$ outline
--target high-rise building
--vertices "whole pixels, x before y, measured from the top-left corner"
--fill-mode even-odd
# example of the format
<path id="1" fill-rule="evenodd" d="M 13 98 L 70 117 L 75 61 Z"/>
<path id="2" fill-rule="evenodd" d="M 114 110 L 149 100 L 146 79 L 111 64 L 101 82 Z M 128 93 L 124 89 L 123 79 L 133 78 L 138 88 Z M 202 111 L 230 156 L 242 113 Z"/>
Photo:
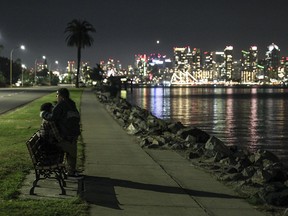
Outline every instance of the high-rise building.
<path id="1" fill-rule="evenodd" d="M 203 54 L 203 76 L 202 74 L 203 79 L 211 81 L 214 80 L 214 69 L 215 61 L 213 61 L 213 52 L 211 52 L 205 51 Z"/>
<path id="2" fill-rule="evenodd" d="M 267 74 L 270 79 L 278 79 L 278 69 L 280 65 L 280 50 L 278 46 L 276 44 L 272 43 L 272 44 L 268 46 L 268 50 L 266 53 L 266 66 Z"/>
<path id="3" fill-rule="evenodd" d="M 280 61 L 280 66 L 283 73 L 286 79 L 287 77 L 288 79 L 288 57 L 282 57 Z"/>
<path id="4" fill-rule="evenodd" d="M 165 55 L 161 55 L 160 53 L 154 53 L 149 55 L 143 54 L 141 54 L 135 55 L 135 67 L 137 68 L 136 72 L 139 73 L 134 75 L 141 77 L 142 80 L 147 80 L 145 81 L 159 83 L 161 79 L 163 80 L 170 76 L 167 72 L 171 67 L 172 69 L 172 60 Z"/>
<path id="5" fill-rule="evenodd" d="M 75 73 L 76 72 L 75 61 L 68 61 L 67 70 L 68 73 Z"/>
<path id="6" fill-rule="evenodd" d="M 192 54 L 189 46 L 187 47 L 182 48 L 176 47 L 174 49 L 174 62 L 175 68 L 180 69 L 187 68 L 191 66 L 192 62 Z"/>
<path id="7" fill-rule="evenodd" d="M 35 63 L 35 68 L 37 72 L 43 71 L 44 69 L 48 70 L 48 65 L 47 60 L 45 56 L 43 56 L 42 60 L 39 60 L 39 62 L 36 58 Z"/>
<path id="8" fill-rule="evenodd" d="M 257 46 L 251 46 L 249 50 L 250 58 L 250 70 L 252 74 L 253 79 L 251 80 L 255 81 L 257 72 L 258 56 L 258 50 Z"/>
<path id="9" fill-rule="evenodd" d="M 166 56 L 167 55 L 162 55 L 159 53 L 157 54 L 153 53 L 152 55 L 151 53 L 147 60 L 148 65 L 149 67 L 153 67 L 153 66 L 157 65 L 158 68 L 162 70 L 167 68 L 171 68 L 172 67 L 172 63 L 171 59 Z"/>
<path id="10" fill-rule="evenodd" d="M 109 58 L 107 61 L 103 60 L 100 61 L 100 66 L 103 71 L 103 76 L 106 77 L 114 76 L 118 76 L 122 75 L 122 66 L 120 61 L 119 60 L 115 61 L 113 58 Z"/>
<path id="11" fill-rule="evenodd" d="M 251 78 L 249 70 L 250 66 L 250 57 L 249 52 L 242 50 L 241 57 L 241 82 L 248 82 L 250 81 L 251 83 Z"/>
<path id="12" fill-rule="evenodd" d="M 264 59 L 258 59 L 257 70 L 257 79 L 262 82 L 264 82 L 262 81 L 266 82 L 267 76 L 266 71 L 266 66 L 265 68 L 266 63 L 266 60 Z"/>
<path id="13" fill-rule="evenodd" d="M 203 76 L 201 68 L 202 64 L 201 66 L 201 53 L 200 49 L 196 48 L 194 48 L 192 52 L 192 74 L 195 78 L 199 80 L 203 80 Z"/>
<path id="14" fill-rule="evenodd" d="M 218 80 L 222 77 L 220 76 L 225 73 L 225 69 L 224 52 L 222 51 L 217 51 L 213 53 L 213 63 L 214 61 L 213 70 L 214 74 L 213 75 L 213 80 Z"/>
<path id="15" fill-rule="evenodd" d="M 138 74 L 137 75 L 143 76 L 147 76 L 147 60 L 148 62 L 147 55 L 145 54 L 137 54 L 139 55 L 135 55 L 135 66 L 138 70 Z"/>
<path id="16" fill-rule="evenodd" d="M 88 77 L 88 73 L 91 69 L 89 62 L 81 62 L 80 75 L 79 79 L 83 79 L 87 77 Z"/>
<path id="17" fill-rule="evenodd" d="M 227 81 L 230 81 L 232 79 L 233 67 L 233 46 L 226 46 L 226 48 L 224 50 L 224 63 L 225 65 L 224 72 L 225 73 L 221 74 L 221 79 L 223 79 Z"/>
<path id="18" fill-rule="evenodd" d="M 249 50 L 249 52 L 243 50 L 242 52 L 241 63 L 241 82 L 255 82 L 256 80 L 257 67 L 258 59 L 258 50 L 256 46 L 251 46 Z"/>

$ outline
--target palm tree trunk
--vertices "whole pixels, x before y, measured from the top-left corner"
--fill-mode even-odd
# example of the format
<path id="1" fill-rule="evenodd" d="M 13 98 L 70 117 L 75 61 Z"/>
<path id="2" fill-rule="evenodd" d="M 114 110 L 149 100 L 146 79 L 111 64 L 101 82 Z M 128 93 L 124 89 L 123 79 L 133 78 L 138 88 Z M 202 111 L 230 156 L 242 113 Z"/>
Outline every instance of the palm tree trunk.
<path id="1" fill-rule="evenodd" d="M 77 51 L 77 71 L 75 84 L 76 88 L 79 88 L 79 82 L 80 70 L 81 56 L 81 46 L 78 46 Z"/>

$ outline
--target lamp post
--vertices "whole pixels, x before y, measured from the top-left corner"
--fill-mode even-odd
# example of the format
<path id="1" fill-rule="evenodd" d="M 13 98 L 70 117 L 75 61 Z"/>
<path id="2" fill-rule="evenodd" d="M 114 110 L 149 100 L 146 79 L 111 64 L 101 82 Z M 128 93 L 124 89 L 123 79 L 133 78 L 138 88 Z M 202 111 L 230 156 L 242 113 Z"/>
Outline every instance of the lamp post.
<path id="1" fill-rule="evenodd" d="M 35 63 L 33 64 L 35 64 L 34 73 L 34 86 L 36 86 L 36 80 L 37 66 L 37 59 L 35 59 Z"/>
<path id="2" fill-rule="evenodd" d="M 49 70 L 53 71 L 52 70 L 52 65 L 53 63 L 50 63 L 48 69 Z M 59 63 L 56 59 L 54 63 L 55 65 L 58 65 Z"/>
<path id="3" fill-rule="evenodd" d="M 13 68 L 13 54 L 14 50 L 19 49 L 19 48 L 23 50 L 25 50 L 25 46 L 23 45 L 20 46 L 12 49 L 10 53 L 10 87 L 12 87 L 12 82 Z"/>
<path id="4" fill-rule="evenodd" d="M 22 64 L 22 82 L 21 80 L 22 88 L 24 86 L 24 82 L 23 73 L 26 68 L 25 64 Z"/>

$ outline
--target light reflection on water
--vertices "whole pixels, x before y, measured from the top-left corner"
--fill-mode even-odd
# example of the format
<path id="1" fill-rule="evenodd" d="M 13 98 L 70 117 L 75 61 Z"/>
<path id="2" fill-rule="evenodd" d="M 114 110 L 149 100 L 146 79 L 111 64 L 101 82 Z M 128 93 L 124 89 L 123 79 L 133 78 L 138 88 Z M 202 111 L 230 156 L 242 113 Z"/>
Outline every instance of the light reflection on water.
<path id="1" fill-rule="evenodd" d="M 284 160 L 288 160 L 288 146 L 287 142 L 288 138 L 287 128 L 288 110 L 287 105 L 288 89 L 283 88 L 163 88 L 135 88 L 132 93 L 127 94 L 127 100 L 133 104 L 149 110 L 157 117 L 163 119 L 170 119 L 173 121 L 179 121 L 186 125 L 195 126 L 221 139 L 228 145 L 235 145 L 252 150 L 260 149 L 264 149 L 272 151 Z"/>

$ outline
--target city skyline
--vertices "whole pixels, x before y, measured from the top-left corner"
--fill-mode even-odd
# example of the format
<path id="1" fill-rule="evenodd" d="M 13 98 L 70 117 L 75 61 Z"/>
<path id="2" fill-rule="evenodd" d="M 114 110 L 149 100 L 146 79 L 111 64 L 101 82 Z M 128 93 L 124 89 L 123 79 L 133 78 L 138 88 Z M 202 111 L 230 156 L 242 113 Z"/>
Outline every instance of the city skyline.
<path id="1" fill-rule="evenodd" d="M 1 56 L 8 57 L 11 50 L 22 43 L 27 47 L 25 52 L 14 52 L 14 58 L 21 58 L 24 64 L 33 67 L 35 60 L 45 55 L 49 62 L 59 60 L 59 67 L 65 68 L 68 61 L 76 59 L 76 48 L 66 47 L 64 30 L 68 22 L 74 19 L 85 19 L 95 27 L 96 33 L 92 35 L 94 39 L 94 46 L 83 50 L 83 61 L 89 61 L 92 67 L 101 61 L 111 58 L 122 61 L 124 68 L 129 64 L 133 64 L 135 54 L 144 53 L 161 53 L 173 57 L 173 47 L 191 46 L 199 48 L 204 51 L 212 51 L 223 50 L 228 44 L 234 47 L 236 58 L 240 58 L 242 49 L 248 49 L 252 44 L 259 48 L 259 56 L 264 57 L 267 46 L 274 42 L 281 48 L 281 56 L 288 56 L 288 45 L 285 38 L 288 31 L 282 23 L 286 23 L 288 16 L 285 9 L 286 2 L 282 0 L 269 1 L 265 0 L 242 1 L 233 3 L 227 0 L 212 1 L 208 0 L 197 2 L 186 0 L 173 1 L 155 0 L 143 0 L 140 4 L 132 0 L 118 1 L 109 0 L 105 1 L 100 0 L 96 1 L 88 0 L 83 2 L 63 0 L 59 1 L 51 0 L 45 3 L 29 0 L 17 3 L 17 8 L 13 2 L 4 2 L 0 10 L 0 45 L 4 46 L 1 52 Z"/>

